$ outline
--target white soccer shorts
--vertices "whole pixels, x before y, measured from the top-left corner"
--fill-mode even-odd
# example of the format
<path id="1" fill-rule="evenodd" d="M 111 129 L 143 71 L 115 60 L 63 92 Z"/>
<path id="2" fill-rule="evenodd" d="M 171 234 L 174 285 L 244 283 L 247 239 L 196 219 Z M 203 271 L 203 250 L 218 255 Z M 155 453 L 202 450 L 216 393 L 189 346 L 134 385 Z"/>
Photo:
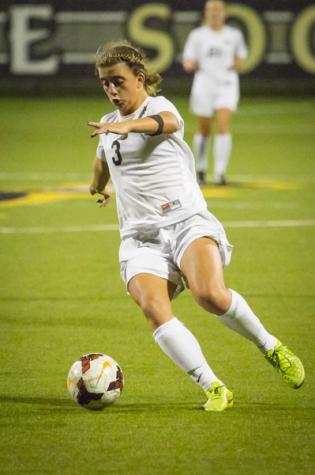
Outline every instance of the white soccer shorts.
<path id="1" fill-rule="evenodd" d="M 228 242 L 224 229 L 220 222 L 211 213 L 206 211 L 188 218 L 178 223 L 169 226 L 133 236 L 122 240 L 119 253 L 121 276 L 127 287 L 132 277 L 141 273 L 147 273 L 155 275 L 170 281 L 177 285 L 176 294 L 182 291 L 184 288 L 180 266 L 181 259 L 185 251 L 191 242 L 200 237 L 210 237 L 217 242 L 222 261 L 223 268 L 230 264 L 233 245 Z"/>
<path id="2" fill-rule="evenodd" d="M 224 81 L 219 85 L 215 85 L 209 81 L 205 83 L 205 79 L 203 77 L 195 79 L 193 85 L 190 97 L 190 109 L 193 114 L 203 117 L 212 117 L 217 109 L 226 108 L 234 112 L 237 108 L 240 96 L 239 89 L 239 84 L 233 80 L 228 80 Z"/>

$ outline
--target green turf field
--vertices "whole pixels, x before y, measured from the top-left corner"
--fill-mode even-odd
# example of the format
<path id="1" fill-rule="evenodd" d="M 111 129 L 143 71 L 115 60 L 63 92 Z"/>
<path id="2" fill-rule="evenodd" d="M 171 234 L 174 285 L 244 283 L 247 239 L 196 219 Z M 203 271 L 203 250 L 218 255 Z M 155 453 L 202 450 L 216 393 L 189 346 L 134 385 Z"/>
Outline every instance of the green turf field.
<path id="1" fill-rule="evenodd" d="M 205 398 L 197 386 L 160 352 L 141 313 L 126 294 L 119 275 L 117 256 L 119 237 L 115 226 L 103 229 L 104 225 L 117 223 L 114 200 L 106 209 L 99 209 L 86 192 L 96 143 L 89 138 L 86 121 L 96 120 L 109 109 L 103 99 L 2 99 L 0 104 L 1 144 L 0 192 L 28 192 L 20 198 L 0 201 L 1 308 L 0 312 L 1 390 L 1 429 L 0 474 L 117 474 L 121 475 L 288 474 L 309 475 L 315 472 L 314 451 L 314 335 L 315 139 L 315 102 L 310 100 L 244 99 L 233 123 L 234 147 L 229 177 L 232 186 L 218 189 L 210 186 L 205 191 L 210 208 L 225 225 L 230 240 L 235 246 L 232 263 L 226 272 L 227 284 L 243 293 L 268 328 L 297 352 L 306 365 L 306 384 L 298 391 L 287 388 L 253 345 L 227 330 L 195 304 L 187 291 L 174 304 L 175 313 L 197 336 L 211 365 L 235 395 L 235 409 L 223 414 L 206 413 L 199 409 Z M 118 360 L 125 374 L 125 390 L 119 403 L 101 413 L 91 413 L 74 405 L 67 394 L 66 376 L 72 362 L 83 354 L 94 351 L 108 353 Z M 186 101 L 174 99 L 186 121 L 186 137 L 190 142 L 194 129 L 193 119 L 188 115 Z"/>

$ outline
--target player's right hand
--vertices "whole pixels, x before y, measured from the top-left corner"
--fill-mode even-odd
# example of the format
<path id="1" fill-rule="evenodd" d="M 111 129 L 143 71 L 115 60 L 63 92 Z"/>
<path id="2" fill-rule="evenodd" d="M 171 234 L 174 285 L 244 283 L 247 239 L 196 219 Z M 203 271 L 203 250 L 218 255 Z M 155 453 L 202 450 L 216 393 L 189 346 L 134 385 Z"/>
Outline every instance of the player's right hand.
<path id="1" fill-rule="evenodd" d="M 97 200 L 97 203 L 100 208 L 102 208 L 106 206 L 107 206 L 108 203 L 110 199 L 110 195 L 106 194 L 105 195 L 104 193 L 103 198 Z"/>
<path id="2" fill-rule="evenodd" d="M 127 137 L 129 132 L 130 132 L 130 127 L 131 119 L 126 121 L 115 123 L 111 123 L 91 122 L 93 121 L 88 122 L 88 125 L 95 128 L 95 129 L 90 135 L 91 139 L 97 136 L 98 135 L 111 133 L 124 136 L 125 139 Z"/>
<path id="3" fill-rule="evenodd" d="M 92 184 L 89 189 L 91 195 L 99 194 L 102 195 L 102 198 L 98 199 L 96 203 L 97 203 L 99 207 L 105 207 L 108 203 L 110 199 L 110 194 L 106 191 L 100 191 L 96 189 Z"/>

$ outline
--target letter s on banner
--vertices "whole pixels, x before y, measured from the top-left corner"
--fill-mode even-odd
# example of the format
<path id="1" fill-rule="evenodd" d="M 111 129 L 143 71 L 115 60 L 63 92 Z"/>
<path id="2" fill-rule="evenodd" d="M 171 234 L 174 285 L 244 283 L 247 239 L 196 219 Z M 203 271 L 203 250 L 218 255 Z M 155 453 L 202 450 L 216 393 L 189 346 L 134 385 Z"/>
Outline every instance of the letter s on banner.
<path id="1" fill-rule="evenodd" d="M 151 17 L 157 17 L 164 20 L 170 19 L 171 15 L 171 10 L 168 5 L 160 3 L 151 3 L 140 6 L 136 9 L 131 16 L 128 25 L 128 31 L 130 40 L 143 47 L 151 48 L 157 50 L 157 57 L 147 61 L 148 67 L 153 70 L 159 72 L 163 72 L 172 64 L 174 56 L 174 44 L 171 36 L 166 32 L 149 28 L 145 24 L 146 20 Z"/>

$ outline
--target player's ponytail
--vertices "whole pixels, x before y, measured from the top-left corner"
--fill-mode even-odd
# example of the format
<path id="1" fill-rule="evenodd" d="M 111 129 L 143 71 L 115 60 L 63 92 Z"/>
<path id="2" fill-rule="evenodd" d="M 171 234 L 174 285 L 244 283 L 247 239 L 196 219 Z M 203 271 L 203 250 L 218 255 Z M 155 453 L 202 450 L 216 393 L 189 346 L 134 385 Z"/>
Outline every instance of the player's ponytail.
<path id="1" fill-rule="evenodd" d="M 147 71 L 147 73 L 145 79 L 145 88 L 147 92 L 150 96 L 155 96 L 160 89 L 158 87 L 162 79 L 159 73 L 151 73 Z"/>
<path id="2" fill-rule="evenodd" d="M 145 78 L 144 83 L 144 87 L 149 95 L 156 95 L 159 90 L 158 87 L 162 79 L 158 73 L 148 71 L 145 64 L 146 58 L 145 53 L 138 48 L 135 47 L 130 43 L 126 41 L 118 41 L 116 42 L 112 42 L 99 47 L 96 53 L 96 68 L 111 66 L 122 62 L 126 63 L 136 76 L 141 72 Z"/>

